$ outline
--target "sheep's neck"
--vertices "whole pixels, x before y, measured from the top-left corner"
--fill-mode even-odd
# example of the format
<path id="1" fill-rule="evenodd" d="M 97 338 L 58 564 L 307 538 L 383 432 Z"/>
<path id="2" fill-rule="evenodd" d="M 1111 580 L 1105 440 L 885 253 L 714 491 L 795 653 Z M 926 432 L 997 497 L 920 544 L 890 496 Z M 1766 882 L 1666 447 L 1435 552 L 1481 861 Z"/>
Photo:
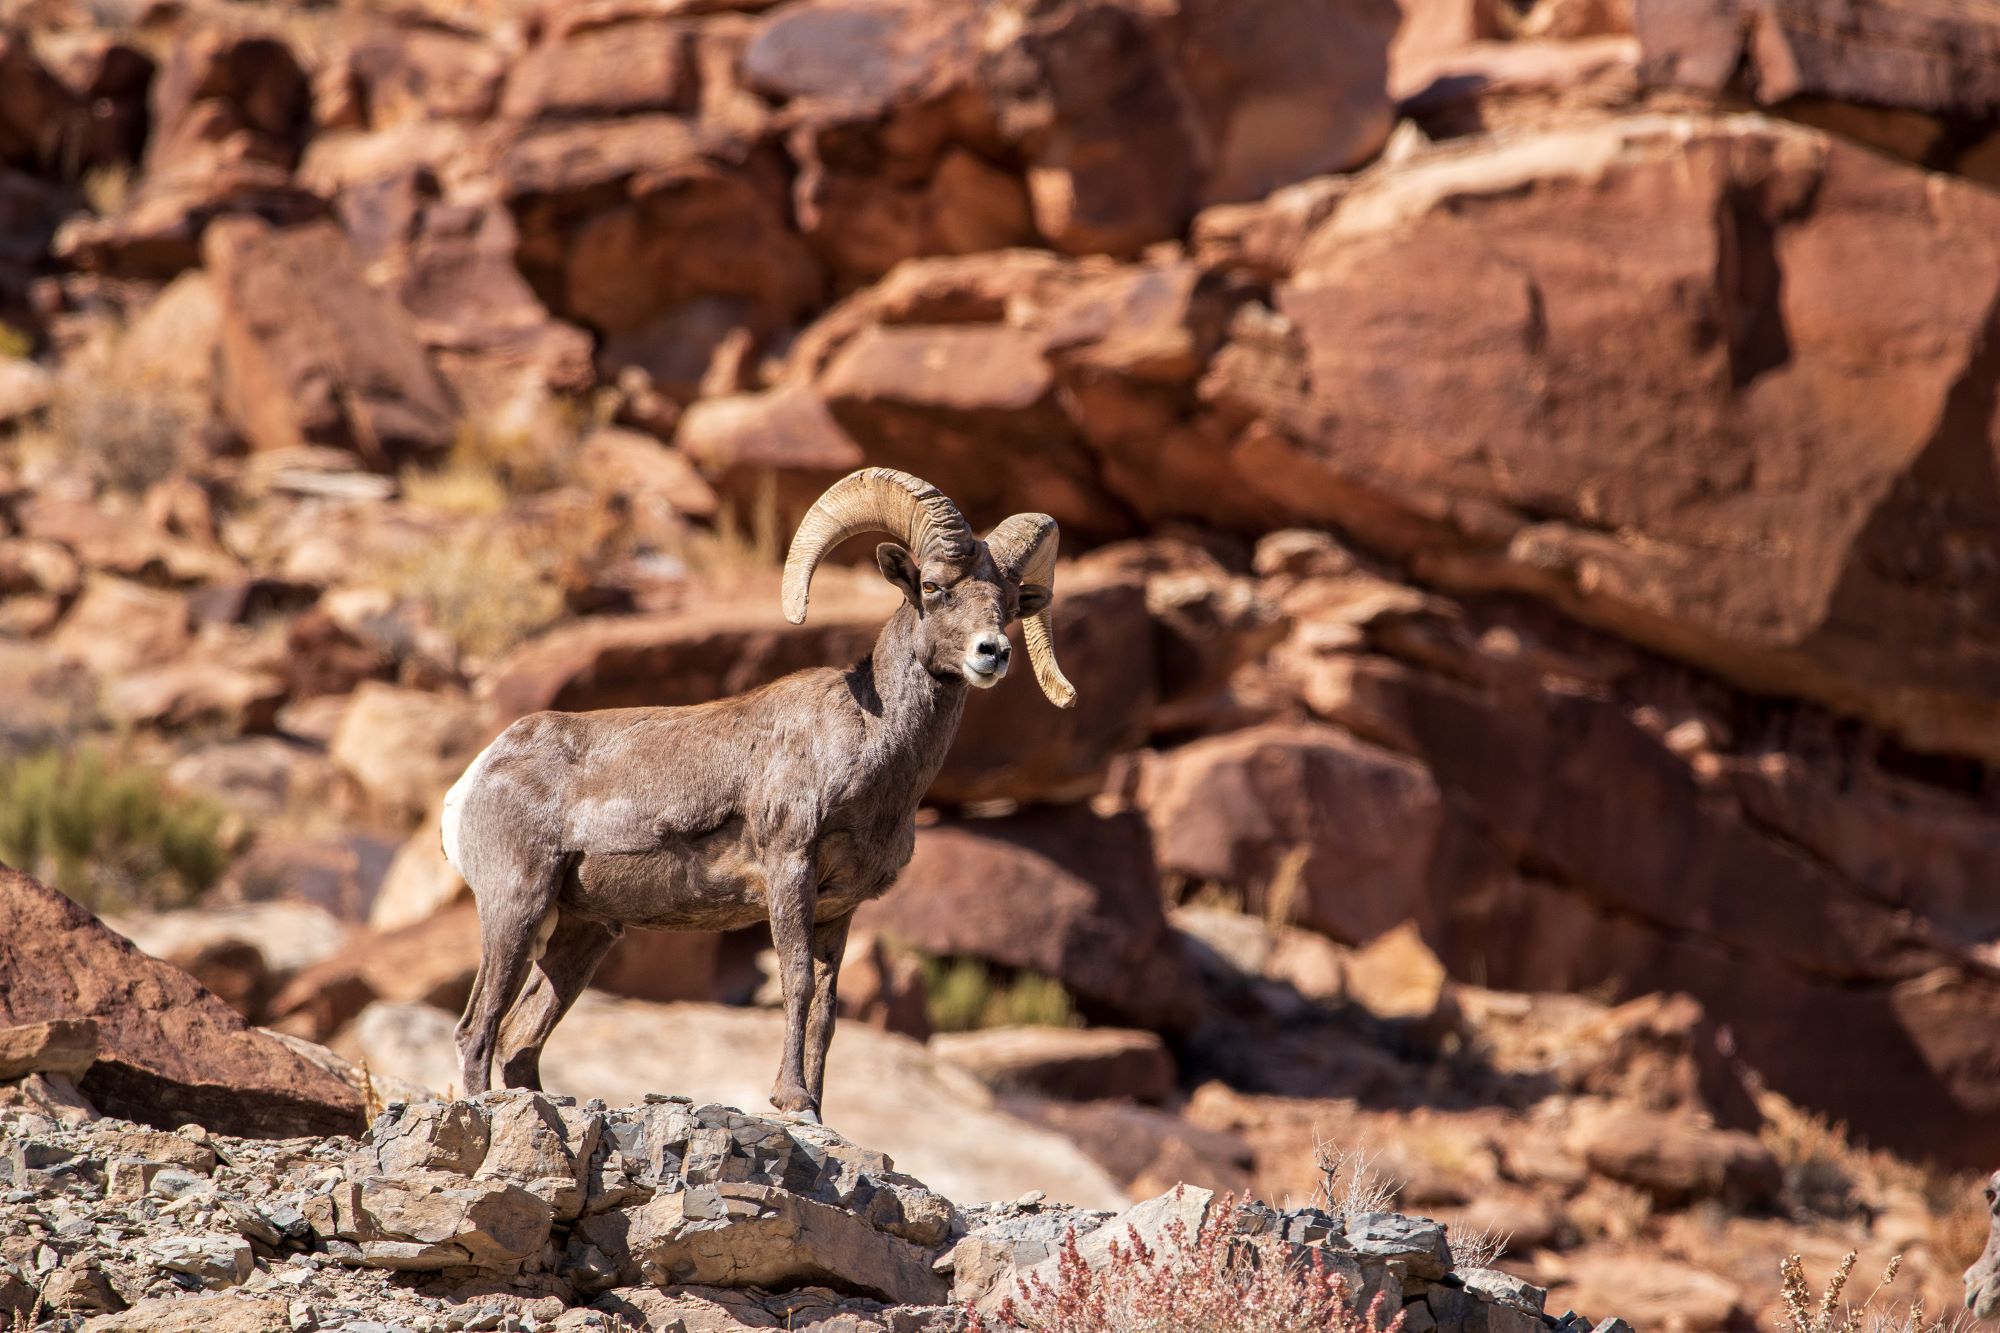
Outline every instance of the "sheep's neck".
<path id="1" fill-rule="evenodd" d="M 961 720 L 968 687 L 961 678 L 938 678 L 918 658 L 915 646 L 917 619 L 915 609 L 905 604 L 883 625 L 870 656 L 855 668 L 856 695 L 868 720 L 870 734 L 863 766 L 885 781 L 908 785 L 913 806 L 939 770 Z"/>

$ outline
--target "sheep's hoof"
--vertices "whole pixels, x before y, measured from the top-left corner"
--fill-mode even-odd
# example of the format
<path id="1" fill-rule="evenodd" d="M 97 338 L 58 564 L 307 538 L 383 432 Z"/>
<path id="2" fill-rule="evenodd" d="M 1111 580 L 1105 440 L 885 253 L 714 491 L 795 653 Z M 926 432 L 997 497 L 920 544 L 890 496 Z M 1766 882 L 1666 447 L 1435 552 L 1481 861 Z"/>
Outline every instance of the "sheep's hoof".
<path id="1" fill-rule="evenodd" d="M 800 1120 L 806 1123 L 816 1125 L 822 1124 L 821 1116 L 816 1109 L 807 1108 L 793 1113 Z"/>

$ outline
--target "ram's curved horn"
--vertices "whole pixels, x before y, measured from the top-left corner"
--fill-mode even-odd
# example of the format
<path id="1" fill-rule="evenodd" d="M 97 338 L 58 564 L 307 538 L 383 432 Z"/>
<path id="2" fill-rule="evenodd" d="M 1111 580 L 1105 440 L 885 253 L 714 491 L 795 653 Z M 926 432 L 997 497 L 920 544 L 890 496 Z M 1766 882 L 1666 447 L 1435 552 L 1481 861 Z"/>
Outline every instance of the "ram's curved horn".
<path id="1" fill-rule="evenodd" d="M 793 625 L 804 622 L 813 572 L 826 553 L 846 539 L 862 532 L 879 531 L 896 538 L 920 559 L 933 551 L 962 557 L 972 555 L 977 538 L 952 502 L 934 487 L 909 473 L 873 466 L 852 473 L 832 485 L 812 506 L 802 519 L 790 547 L 783 576 L 782 603 L 785 616 Z"/>
<path id="2" fill-rule="evenodd" d="M 1056 520 L 1046 514 L 1024 513 L 1010 516 L 985 538 L 990 552 L 1000 571 L 1018 584 L 1040 584 L 1053 590 L 1059 532 Z M 1075 690 L 1062 673 L 1054 654 L 1051 605 L 1046 607 L 1023 619 L 1023 634 L 1036 678 L 1046 696 L 1060 708 L 1072 708 L 1076 701 Z"/>

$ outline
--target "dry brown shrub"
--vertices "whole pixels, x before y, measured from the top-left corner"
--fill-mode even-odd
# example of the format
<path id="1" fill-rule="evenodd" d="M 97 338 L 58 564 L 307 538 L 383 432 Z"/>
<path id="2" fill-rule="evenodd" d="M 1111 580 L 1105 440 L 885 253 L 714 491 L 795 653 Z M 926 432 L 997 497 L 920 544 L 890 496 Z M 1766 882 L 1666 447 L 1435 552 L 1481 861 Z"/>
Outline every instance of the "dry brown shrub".
<path id="1" fill-rule="evenodd" d="M 1369 1213 L 1390 1211 L 1400 1190 L 1400 1184 L 1376 1168 L 1380 1154 L 1357 1148 L 1344 1148 L 1330 1140 L 1322 1140 L 1315 1144 L 1315 1164 L 1322 1177 L 1315 1202 L 1323 1211 L 1342 1219 Z"/>
<path id="2" fill-rule="evenodd" d="M 562 589 L 547 570 L 512 544 L 475 526 L 458 529 L 417 551 L 387 564 L 380 579 L 397 597 L 415 602 L 465 659 L 490 660 L 555 623 L 566 609 Z"/>
<path id="3" fill-rule="evenodd" d="M 1801 1256 L 1794 1252 L 1781 1262 L 1781 1301 L 1786 1312 L 1779 1333 L 1957 1333 L 1970 1324 L 1963 1312 L 1943 1317 L 1928 1317 L 1922 1299 L 1876 1307 L 1874 1302 L 1892 1285 L 1901 1266 L 1902 1255 L 1892 1256 L 1875 1288 L 1858 1304 L 1842 1301 L 1858 1255 L 1852 1250 L 1845 1255 L 1822 1291 L 1816 1297 L 1805 1273 Z"/>
<path id="4" fill-rule="evenodd" d="M 1461 1233 L 1447 1233 L 1451 1268 L 1455 1271 L 1478 1268 L 1489 1268 L 1507 1251 L 1513 1235 L 1489 1229 L 1482 1229 Z"/>
<path id="5" fill-rule="evenodd" d="M 58 378 L 47 418 L 45 443 L 66 467 L 85 474 L 109 490 L 138 493 L 174 474 L 183 464 L 183 445 L 193 424 L 189 412 L 177 396 L 137 376 L 64 374 Z"/>

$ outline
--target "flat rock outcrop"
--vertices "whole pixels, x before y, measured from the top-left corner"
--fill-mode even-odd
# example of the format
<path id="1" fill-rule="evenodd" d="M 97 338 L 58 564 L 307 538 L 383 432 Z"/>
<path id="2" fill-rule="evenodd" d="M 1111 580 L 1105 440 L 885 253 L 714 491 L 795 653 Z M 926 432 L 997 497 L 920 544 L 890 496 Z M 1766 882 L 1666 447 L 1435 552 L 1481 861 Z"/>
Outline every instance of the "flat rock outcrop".
<path id="1" fill-rule="evenodd" d="M 906 1037 L 843 1020 L 828 1065 L 826 1115 L 844 1133 L 877 1146 L 942 1191 L 961 1197 L 1015 1197 L 1040 1189 L 1055 1201 L 1099 1208 L 1121 1205 L 1128 1196 L 1073 1141 L 1008 1114 L 981 1084 Z M 684 1087 L 703 1101 L 762 1107 L 782 1044 L 783 1020 L 778 1012 L 681 1003 L 657 1004 L 586 991 L 549 1043 L 543 1065 L 546 1085 L 558 1093 L 634 1102 L 660 1086 Z M 344 1054 L 365 1059 L 372 1070 L 418 1086 L 443 1090 L 456 1082 L 460 1066 L 452 1038 L 454 1015 L 428 1005 L 372 1005 L 335 1043 Z"/>

